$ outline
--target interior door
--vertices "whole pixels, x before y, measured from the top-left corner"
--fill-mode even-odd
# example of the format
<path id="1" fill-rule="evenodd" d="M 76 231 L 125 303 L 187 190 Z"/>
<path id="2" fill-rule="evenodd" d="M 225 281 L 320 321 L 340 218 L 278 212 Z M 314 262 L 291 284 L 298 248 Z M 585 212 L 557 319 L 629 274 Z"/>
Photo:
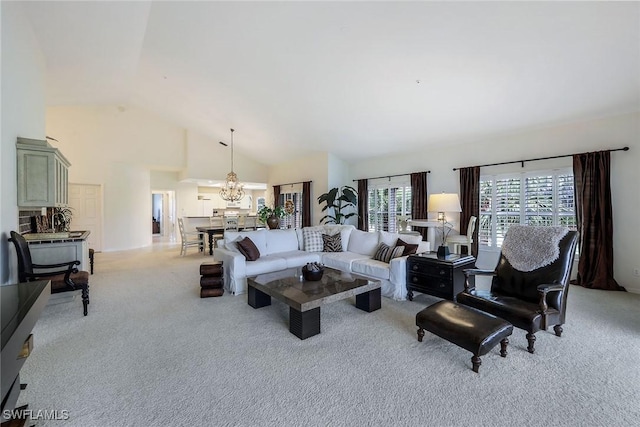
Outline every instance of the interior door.
<path id="1" fill-rule="evenodd" d="M 97 251 L 102 251 L 102 190 L 100 185 L 84 184 L 69 184 L 69 206 L 72 210 L 73 214 L 71 225 L 71 230 L 88 230 L 91 232 L 88 238 L 89 247 Z"/>

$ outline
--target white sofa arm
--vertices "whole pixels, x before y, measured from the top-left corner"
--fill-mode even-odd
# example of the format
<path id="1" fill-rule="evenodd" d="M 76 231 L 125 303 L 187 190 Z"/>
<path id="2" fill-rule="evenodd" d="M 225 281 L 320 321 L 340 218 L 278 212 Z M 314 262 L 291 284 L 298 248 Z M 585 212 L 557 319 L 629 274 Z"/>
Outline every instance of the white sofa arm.
<path id="1" fill-rule="evenodd" d="M 239 290 L 237 285 L 239 281 L 246 280 L 246 258 L 242 254 L 218 247 L 214 251 L 214 260 L 223 262 L 224 284 L 224 288 L 233 294 L 236 294 Z"/>
<path id="2" fill-rule="evenodd" d="M 390 282 L 394 285 L 394 289 L 392 298 L 395 300 L 405 300 L 407 295 L 406 282 L 406 264 L 408 256 L 404 256 L 392 259 L 391 259 L 389 264 L 390 274 Z"/>

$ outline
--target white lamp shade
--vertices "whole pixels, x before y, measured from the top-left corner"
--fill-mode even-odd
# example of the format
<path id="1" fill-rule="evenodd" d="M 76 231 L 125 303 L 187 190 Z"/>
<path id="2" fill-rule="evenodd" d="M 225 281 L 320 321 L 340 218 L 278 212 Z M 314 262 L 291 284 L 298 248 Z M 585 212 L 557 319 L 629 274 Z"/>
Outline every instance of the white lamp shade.
<path id="1" fill-rule="evenodd" d="M 452 193 L 441 193 L 439 194 L 433 194 L 429 196 L 428 205 L 428 212 L 462 212 L 461 207 L 459 199 L 458 194 Z"/>

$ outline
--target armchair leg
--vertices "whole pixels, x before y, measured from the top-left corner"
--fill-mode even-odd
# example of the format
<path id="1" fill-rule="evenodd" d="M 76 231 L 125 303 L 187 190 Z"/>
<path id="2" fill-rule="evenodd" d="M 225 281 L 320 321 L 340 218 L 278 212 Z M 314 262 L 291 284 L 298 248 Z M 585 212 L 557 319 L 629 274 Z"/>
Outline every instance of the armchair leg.
<path id="1" fill-rule="evenodd" d="M 423 341 L 423 338 L 425 334 L 425 332 L 423 328 L 419 328 L 417 332 L 418 337 L 418 341 L 421 342 Z"/>
<path id="2" fill-rule="evenodd" d="M 509 341 L 509 339 L 508 338 L 504 338 L 500 343 L 501 347 L 500 353 L 501 357 L 506 357 L 507 355 L 507 348 Z"/>
<path id="3" fill-rule="evenodd" d="M 555 325 L 553 328 L 556 335 L 556 336 L 561 337 L 561 335 L 563 331 L 563 329 L 561 325 Z"/>
<path id="4" fill-rule="evenodd" d="M 88 312 L 89 296 L 88 285 L 87 285 L 82 288 L 82 294 L 83 306 L 84 316 L 87 316 Z"/>
<path id="5" fill-rule="evenodd" d="M 528 346 L 527 348 L 528 352 L 533 354 L 534 352 L 534 345 L 536 338 L 534 334 L 532 333 L 528 333 L 527 332 L 526 337 L 528 341 Z"/>

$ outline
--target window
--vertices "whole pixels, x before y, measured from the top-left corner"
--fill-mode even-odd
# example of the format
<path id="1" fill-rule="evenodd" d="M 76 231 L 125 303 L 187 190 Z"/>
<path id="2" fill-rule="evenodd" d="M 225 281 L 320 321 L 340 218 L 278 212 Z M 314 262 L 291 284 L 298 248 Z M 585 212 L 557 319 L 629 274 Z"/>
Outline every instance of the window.
<path id="1" fill-rule="evenodd" d="M 411 213 L 411 187 L 409 175 L 390 179 L 386 178 L 382 179 L 373 179 L 368 181 L 368 212 L 369 218 L 368 231 L 384 231 L 397 232 L 397 223 L 398 217 L 402 216 L 409 220 Z"/>
<path id="2" fill-rule="evenodd" d="M 280 194 L 280 199 L 277 205 L 291 209 L 292 213 L 286 216 L 280 220 L 280 228 L 302 228 L 302 185 L 292 185 L 290 189 L 288 189 Z"/>
<path id="3" fill-rule="evenodd" d="M 571 169 L 531 172 L 516 174 L 489 176 L 480 176 L 480 209 L 479 242 L 480 246 L 497 248 L 501 246 L 510 224 L 521 224 L 543 226 L 563 225 L 576 230 L 573 174 Z"/>

